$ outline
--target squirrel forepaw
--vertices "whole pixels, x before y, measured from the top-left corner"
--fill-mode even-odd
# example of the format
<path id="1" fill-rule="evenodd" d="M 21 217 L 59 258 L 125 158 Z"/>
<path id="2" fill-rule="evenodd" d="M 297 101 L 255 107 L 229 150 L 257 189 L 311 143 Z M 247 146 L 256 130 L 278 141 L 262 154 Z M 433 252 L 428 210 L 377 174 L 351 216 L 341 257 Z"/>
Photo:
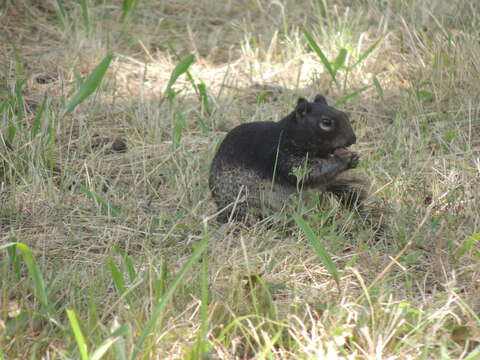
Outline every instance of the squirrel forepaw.
<path id="1" fill-rule="evenodd" d="M 352 152 L 350 161 L 349 168 L 350 169 L 357 167 L 357 166 L 359 162 L 359 155 L 356 153 Z"/>
<path id="2" fill-rule="evenodd" d="M 340 148 L 335 150 L 333 155 L 342 162 L 345 166 L 346 170 L 354 168 L 358 165 L 359 161 L 359 155 L 356 153 L 348 151 L 344 148 Z"/>

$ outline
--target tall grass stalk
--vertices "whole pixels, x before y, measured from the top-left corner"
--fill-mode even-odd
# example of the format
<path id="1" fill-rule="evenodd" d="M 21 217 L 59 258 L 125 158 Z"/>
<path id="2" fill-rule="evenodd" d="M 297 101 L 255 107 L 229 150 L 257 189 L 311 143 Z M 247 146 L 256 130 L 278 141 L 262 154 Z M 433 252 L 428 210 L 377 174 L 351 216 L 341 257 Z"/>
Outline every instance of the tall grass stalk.
<path id="1" fill-rule="evenodd" d="M 137 341 L 136 341 L 134 350 L 130 358 L 131 360 L 135 359 L 141 350 L 147 350 L 143 348 L 146 339 L 154 332 L 155 327 L 159 325 L 168 302 L 172 297 L 176 289 L 180 284 L 185 276 L 191 269 L 197 259 L 201 256 L 207 245 L 210 235 L 205 235 L 194 249 L 192 254 L 183 266 L 169 288 L 154 307 L 153 312 L 144 326 Z"/>
<path id="2" fill-rule="evenodd" d="M 23 260 L 27 267 L 29 276 L 31 278 L 35 296 L 40 303 L 43 311 L 48 318 L 52 309 L 53 311 L 53 305 L 50 300 L 48 294 L 42 274 L 36 262 L 32 252 L 30 248 L 26 245 L 22 243 L 17 242 L 16 237 L 11 237 L 11 242 L 0 246 L 0 251 L 1 251 L 10 247 L 15 247 L 22 255 Z"/>
<path id="3" fill-rule="evenodd" d="M 173 88 L 173 86 L 177 80 L 180 76 L 188 71 L 188 69 L 195 60 L 194 54 L 190 54 L 179 60 L 178 64 L 176 66 L 172 72 L 164 93 L 166 94 L 169 102 L 172 103 L 177 93 Z"/>
<path id="4" fill-rule="evenodd" d="M 326 248 L 322 245 L 320 240 L 308 223 L 303 219 L 299 217 L 295 217 L 294 219 L 297 225 L 305 234 L 310 244 L 314 249 L 319 258 L 330 274 L 331 274 L 335 281 L 340 292 L 340 278 L 336 267 L 329 253 Z"/>
<path id="5" fill-rule="evenodd" d="M 81 5 L 82 13 L 83 24 L 87 33 L 91 32 L 90 31 L 90 22 L 89 11 L 88 0 L 79 0 Z"/>

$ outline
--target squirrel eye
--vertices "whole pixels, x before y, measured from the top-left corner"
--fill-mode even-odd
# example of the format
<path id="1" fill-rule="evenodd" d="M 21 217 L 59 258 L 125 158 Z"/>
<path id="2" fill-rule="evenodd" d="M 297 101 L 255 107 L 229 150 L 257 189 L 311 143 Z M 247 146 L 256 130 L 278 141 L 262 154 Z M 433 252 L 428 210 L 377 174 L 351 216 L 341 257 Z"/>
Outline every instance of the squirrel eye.
<path id="1" fill-rule="evenodd" d="M 329 118 L 324 117 L 320 119 L 320 123 L 319 124 L 321 129 L 327 131 L 331 130 L 333 123 L 333 121 Z"/>

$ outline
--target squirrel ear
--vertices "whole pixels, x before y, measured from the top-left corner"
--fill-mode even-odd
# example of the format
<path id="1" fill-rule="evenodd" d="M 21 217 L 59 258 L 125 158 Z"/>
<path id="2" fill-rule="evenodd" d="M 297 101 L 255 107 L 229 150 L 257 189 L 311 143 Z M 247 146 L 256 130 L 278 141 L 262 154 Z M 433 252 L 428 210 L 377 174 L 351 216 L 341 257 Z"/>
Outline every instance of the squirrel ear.
<path id="1" fill-rule="evenodd" d="M 315 96 L 314 102 L 317 103 L 321 103 L 327 105 L 328 105 L 326 100 L 325 97 L 319 94 Z"/>
<path id="2" fill-rule="evenodd" d="M 310 110 L 310 105 L 307 100 L 303 98 L 299 98 L 297 102 L 297 105 L 295 110 L 297 115 L 297 117 L 302 117 L 306 115 Z"/>

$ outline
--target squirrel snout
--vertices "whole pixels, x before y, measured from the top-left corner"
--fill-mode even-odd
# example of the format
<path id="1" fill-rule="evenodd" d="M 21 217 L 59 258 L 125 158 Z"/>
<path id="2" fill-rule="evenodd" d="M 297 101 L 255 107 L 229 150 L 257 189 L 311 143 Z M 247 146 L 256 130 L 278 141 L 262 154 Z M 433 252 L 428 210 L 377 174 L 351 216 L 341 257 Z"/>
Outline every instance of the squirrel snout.
<path id="1" fill-rule="evenodd" d="M 356 143 L 356 136 L 353 132 L 353 130 L 349 137 L 347 142 L 348 146 L 352 145 Z"/>

